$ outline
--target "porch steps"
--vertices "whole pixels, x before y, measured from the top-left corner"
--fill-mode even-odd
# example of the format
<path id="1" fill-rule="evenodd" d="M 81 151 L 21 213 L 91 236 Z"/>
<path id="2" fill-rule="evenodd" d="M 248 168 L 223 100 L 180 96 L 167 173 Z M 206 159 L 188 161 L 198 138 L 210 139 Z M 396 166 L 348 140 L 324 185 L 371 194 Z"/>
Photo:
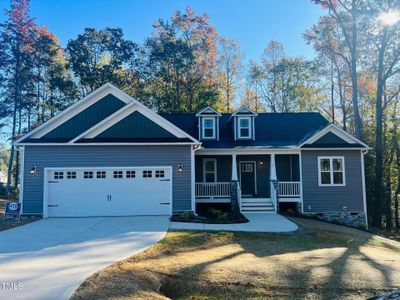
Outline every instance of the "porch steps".
<path id="1" fill-rule="evenodd" d="M 275 210 L 272 201 L 269 199 L 261 199 L 257 198 L 247 199 L 245 198 L 241 200 L 241 211 L 244 212 L 274 212 Z"/>

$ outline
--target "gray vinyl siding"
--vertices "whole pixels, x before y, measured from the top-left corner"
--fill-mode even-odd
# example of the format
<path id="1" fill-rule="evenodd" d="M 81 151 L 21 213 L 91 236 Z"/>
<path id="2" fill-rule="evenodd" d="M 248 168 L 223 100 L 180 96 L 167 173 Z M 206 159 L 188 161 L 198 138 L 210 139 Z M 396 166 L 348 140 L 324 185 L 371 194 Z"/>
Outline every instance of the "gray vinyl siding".
<path id="1" fill-rule="evenodd" d="M 347 207 L 347 212 L 361 212 L 364 210 L 363 205 L 362 175 L 361 170 L 361 154 L 359 150 L 346 150 L 342 151 L 322 150 L 320 151 L 308 150 L 302 152 L 302 168 L 304 213 L 329 212 L 343 212 L 343 206 Z M 326 186 L 320 187 L 318 184 L 318 156 L 343 156 L 345 161 L 345 176 L 346 186 Z"/>
<path id="2" fill-rule="evenodd" d="M 25 146 L 25 162 L 23 194 L 23 213 L 28 214 L 42 214 L 44 181 L 43 176 L 45 167 L 102 167 L 153 166 L 172 166 L 173 170 L 173 211 L 191 210 L 191 150 L 189 145 L 175 146 Z M 33 166 L 37 166 L 37 174 L 33 175 L 29 172 Z M 178 164 L 183 164 L 184 168 L 182 173 L 178 173 L 177 168 Z"/>

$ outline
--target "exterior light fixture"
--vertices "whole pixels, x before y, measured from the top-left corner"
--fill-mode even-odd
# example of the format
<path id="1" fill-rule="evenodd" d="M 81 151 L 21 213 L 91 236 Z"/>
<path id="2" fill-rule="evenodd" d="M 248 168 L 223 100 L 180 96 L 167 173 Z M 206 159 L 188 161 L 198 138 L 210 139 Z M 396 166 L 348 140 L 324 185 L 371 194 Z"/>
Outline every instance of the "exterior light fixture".
<path id="1" fill-rule="evenodd" d="M 183 172 L 183 164 L 179 164 L 178 167 L 178 172 L 181 173 Z"/>
<path id="2" fill-rule="evenodd" d="M 260 160 L 259 164 L 262 165 L 264 164 L 263 160 Z"/>
<path id="3" fill-rule="evenodd" d="M 37 167 L 35 166 L 33 166 L 30 171 L 31 174 L 33 175 L 37 173 Z"/>

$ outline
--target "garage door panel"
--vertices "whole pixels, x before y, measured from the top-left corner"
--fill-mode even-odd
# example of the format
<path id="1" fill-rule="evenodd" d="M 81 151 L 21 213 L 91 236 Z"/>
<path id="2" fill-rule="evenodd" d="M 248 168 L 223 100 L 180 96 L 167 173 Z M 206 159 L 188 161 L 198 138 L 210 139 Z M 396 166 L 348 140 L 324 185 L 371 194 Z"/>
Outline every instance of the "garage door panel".
<path id="1" fill-rule="evenodd" d="M 77 169 L 57 169 L 49 171 L 48 176 L 48 216 L 52 217 L 95 216 L 151 215 L 166 215 L 171 213 L 172 201 L 172 176 L 171 167 L 151 167 L 145 168 L 141 167 L 121 168 L 120 167 L 103 169 L 99 168 Z"/>

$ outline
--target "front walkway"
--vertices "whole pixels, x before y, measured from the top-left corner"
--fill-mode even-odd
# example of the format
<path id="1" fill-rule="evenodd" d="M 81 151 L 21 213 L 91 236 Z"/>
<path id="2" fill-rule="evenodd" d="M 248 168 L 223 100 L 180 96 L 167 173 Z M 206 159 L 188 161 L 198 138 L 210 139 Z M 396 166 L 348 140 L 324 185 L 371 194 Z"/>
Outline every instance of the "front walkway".
<path id="1" fill-rule="evenodd" d="M 248 223 L 232 224 L 215 224 L 195 223 L 173 222 L 170 223 L 170 229 L 179 230 L 177 229 L 188 230 L 214 230 L 218 231 L 222 230 L 227 231 L 235 231 L 258 232 L 290 232 L 295 231 L 299 228 L 296 224 L 290 221 L 286 218 L 278 214 L 274 213 L 246 213 L 242 214 L 250 221 Z"/>
<path id="2" fill-rule="evenodd" d="M 12 229 L 0 232 L 0 299 L 38 299 L 42 300 L 51 299 L 69 299 L 74 291 L 89 275 L 146 249 L 164 237 L 168 228 L 169 220 L 167 216 L 153 216 L 149 217 L 67 218 L 46 219 Z"/>

